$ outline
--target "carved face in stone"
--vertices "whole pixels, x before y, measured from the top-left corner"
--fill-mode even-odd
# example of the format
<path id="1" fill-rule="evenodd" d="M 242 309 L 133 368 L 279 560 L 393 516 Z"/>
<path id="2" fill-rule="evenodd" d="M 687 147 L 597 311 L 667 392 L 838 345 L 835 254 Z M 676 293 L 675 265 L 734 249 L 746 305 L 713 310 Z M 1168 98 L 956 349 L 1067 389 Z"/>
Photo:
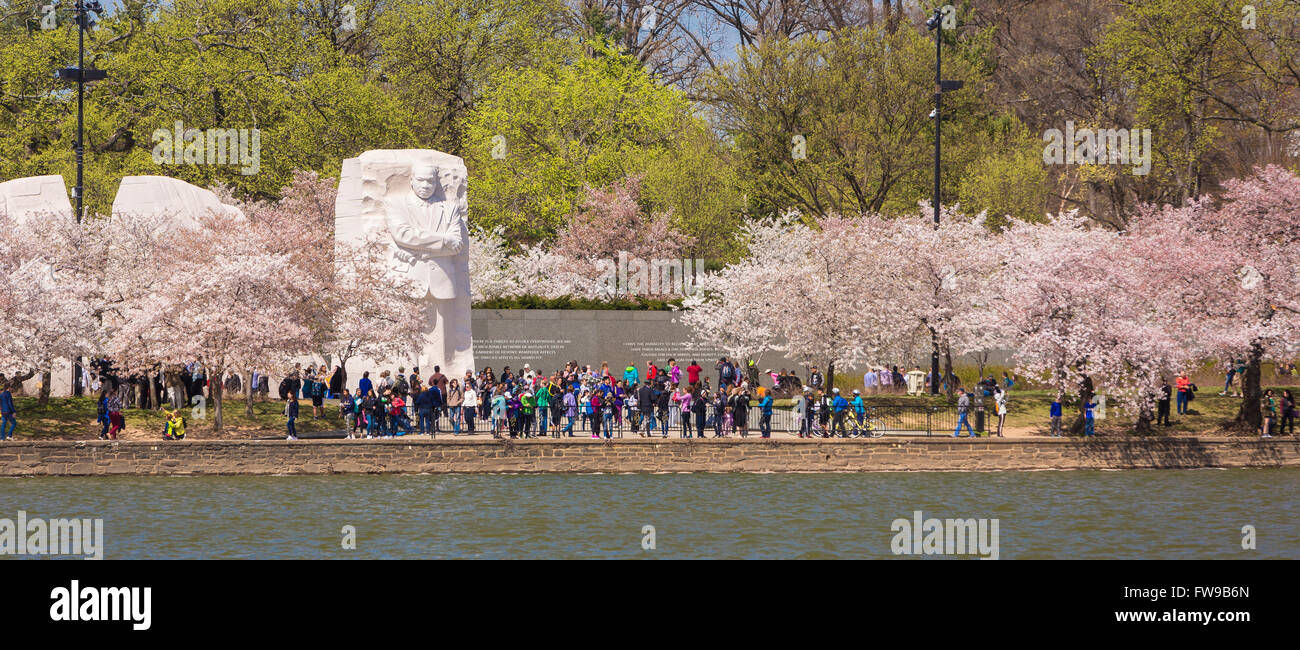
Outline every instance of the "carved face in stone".
<path id="1" fill-rule="evenodd" d="M 438 172 L 435 166 L 424 164 L 417 164 L 412 166 L 410 179 L 411 187 L 415 195 L 421 199 L 427 201 L 433 197 L 437 188 L 438 176 Z"/>
<path id="2" fill-rule="evenodd" d="M 460 191 L 464 179 L 460 171 L 455 168 L 447 168 L 440 170 L 438 178 L 447 199 L 452 200 L 459 198 Z"/>

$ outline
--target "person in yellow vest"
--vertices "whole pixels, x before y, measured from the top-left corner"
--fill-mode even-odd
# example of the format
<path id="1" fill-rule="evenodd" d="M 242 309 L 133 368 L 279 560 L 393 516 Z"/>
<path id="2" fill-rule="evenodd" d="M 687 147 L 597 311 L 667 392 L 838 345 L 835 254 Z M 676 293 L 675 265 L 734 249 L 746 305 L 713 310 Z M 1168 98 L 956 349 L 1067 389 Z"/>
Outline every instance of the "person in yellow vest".
<path id="1" fill-rule="evenodd" d="M 164 428 L 164 438 L 168 440 L 182 440 L 185 436 L 185 421 L 179 411 L 164 411 L 168 418 Z"/>

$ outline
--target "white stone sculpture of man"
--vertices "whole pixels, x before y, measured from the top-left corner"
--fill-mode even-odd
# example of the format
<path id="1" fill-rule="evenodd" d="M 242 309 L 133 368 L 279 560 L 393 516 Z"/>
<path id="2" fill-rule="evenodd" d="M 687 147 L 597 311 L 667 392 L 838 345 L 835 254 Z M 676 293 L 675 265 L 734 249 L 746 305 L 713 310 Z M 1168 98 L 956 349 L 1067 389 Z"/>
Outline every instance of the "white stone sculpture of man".
<path id="1" fill-rule="evenodd" d="M 459 170 L 453 168 L 441 169 L 431 164 L 417 163 L 410 168 L 410 193 L 403 192 L 384 200 L 385 221 L 394 245 L 393 270 L 408 275 L 425 303 L 424 343 L 419 366 L 431 370 L 438 365 L 447 376 L 458 376 L 473 368 L 468 251 L 468 230 L 465 218 L 464 179 Z"/>

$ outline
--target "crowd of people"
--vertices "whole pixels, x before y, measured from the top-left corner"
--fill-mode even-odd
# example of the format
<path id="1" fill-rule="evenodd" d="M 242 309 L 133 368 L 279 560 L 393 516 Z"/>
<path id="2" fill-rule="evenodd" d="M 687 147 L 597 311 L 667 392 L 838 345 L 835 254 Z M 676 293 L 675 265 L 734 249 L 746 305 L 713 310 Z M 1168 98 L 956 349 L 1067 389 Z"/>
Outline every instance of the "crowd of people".
<path id="1" fill-rule="evenodd" d="M 742 363 L 722 356 L 708 373 L 695 359 L 684 366 L 671 357 L 663 367 L 654 362 L 612 370 L 606 362 L 597 368 L 571 361 L 549 374 L 525 364 L 520 369 L 487 367 L 450 378 L 437 367 L 425 378 L 419 368 L 363 374 L 352 387 L 344 368 L 296 364 L 278 383 L 277 397 L 285 403 L 287 439 L 296 439 L 301 400 L 310 402 L 312 419 L 327 418 L 326 400 L 335 400 L 349 438 L 374 438 L 416 434 L 470 434 L 485 430 L 496 438 L 567 437 L 582 435 L 607 439 L 628 432 L 642 436 L 719 437 L 771 436 L 774 400 L 791 399 L 799 437 L 848 436 L 868 422 L 865 395 L 929 393 L 933 376 L 917 367 L 903 373 L 898 366 L 871 366 L 862 374 L 862 387 L 844 395 L 838 387 L 827 391 L 826 376 L 815 366 L 810 366 L 805 380 L 796 370 L 759 370 L 752 360 Z M 116 439 L 125 426 L 123 409 L 133 401 L 156 403 L 166 416 L 162 432 L 164 439 L 184 440 L 187 423 L 181 407 L 212 388 L 201 363 L 180 367 L 165 381 L 161 371 L 143 381 L 100 381 L 101 373 L 83 375 L 84 386 L 98 392 L 97 419 L 100 439 Z M 952 373 L 941 378 L 940 389 L 956 388 L 956 436 L 976 434 L 969 418 L 973 405 L 990 399 L 995 422 L 989 425 L 989 435 L 1004 436 L 1009 394 L 1017 379 L 1005 371 L 1000 378 L 984 375 L 967 391 Z M 1300 409 L 1291 390 L 1265 390 L 1261 400 L 1262 436 L 1292 434 Z M 1156 399 L 1156 425 L 1170 426 L 1171 407 L 1187 416 L 1198 389 L 1185 372 L 1162 384 Z M 233 370 L 220 380 L 227 396 L 251 390 L 250 399 L 268 400 L 270 374 L 255 370 L 247 384 Z M 0 441 L 12 438 L 17 425 L 13 396 L 7 388 L 0 390 Z M 1245 371 L 1244 360 L 1228 363 L 1222 396 L 1230 396 Z M 1063 436 L 1062 404 L 1056 400 L 1049 408 L 1049 436 Z M 1093 436 L 1096 402 L 1083 403 L 1084 435 Z M 1291 364 L 1278 364 L 1279 376 L 1296 372 Z"/>
<path id="2" fill-rule="evenodd" d="M 663 368 L 651 360 L 644 369 L 631 365 L 617 371 L 604 364 L 597 370 L 570 360 L 563 369 L 545 373 L 525 364 L 519 369 L 486 367 L 458 378 L 445 376 L 437 366 L 425 379 L 418 368 L 382 371 L 374 379 L 365 371 L 353 391 L 339 368 L 323 383 L 320 370 L 313 375 L 296 366 L 281 384 L 281 398 L 285 398 L 290 440 L 297 437 L 294 429 L 299 395 L 311 397 L 314 409 L 321 400 L 336 395 L 349 438 L 389 437 L 409 434 L 474 433 L 482 426 L 494 437 L 525 438 L 544 436 L 572 436 L 589 433 L 592 438 L 610 438 L 626 429 L 640 436 L 667 436 L 674 429 L 683 437 L 704 437 L 710 429 L 718 437 L 750 435 L 750 406 L 758 406 L 758 435 L 771 437 L 771 407 L 777 396 L 797 394 L 804 386 L 796 372 L 765 370 L 772 386 L 764 386 L 752 361 L 746 367 L 721 357 L 715 365 L 717 385 L 694 359 L 686 366 L 671 358 Z M 818 386 L 823 378 L 814 368 L 809 380 Z"/>
<path id="3" fill-rule="evenodd" d="M 930 387 L 930 375 L 916 368 L 905 374 L 896 366 L 870 368 L 864 375 L 864 388 L 848 400 L 837 388 L 827 392 L 825 374 L 811 365 L 805 382 L 796 371 L 767 369 L 760 373 L 753 360 L 743 363 L 720 357 L 709 374 L 695 359 L 684 366 L 671 357 L 663 367 L 650 360 L 643 369 L 633 365 L 614 370 L 605 362 L 598 368 L 571 361 L 549 374 L 526 363 L 519 369 L 487 367 L 459 378 L 447 377 L 437 366 L 426 379 L 418 368 L 380 371 L 376 378 L 365 372 L 352 389 L 342 368 L 293 368 L 280 384 L 280 398 L 285 400 L 289 439 L 296 439 L 297 400 L 311 398 L 314 418 L 323 417 L 322 401 L 336 396 L 348 438 L 392 437 L 411 434 L 471 434 L 483 428 L 497 438 L 568 437 L 579 435 L 608 439 L 627 431 L 642 437 L 678 435 L 682 438 L 748 436 L 756 429 L 761 438 L 771 437 L 774 400 L 793 399 L 800 437 L 851 435 L 848 418 L 865 421 L 866 408 L 861 394 L 921 393 Z M 1005 393 L 1015 382 L 1004 373 L 1002 386 L 990 375 L 979 385 L 998 402 L 998 436 L 1005 421 Z M 964 414 L 969 406 L 959 401 L 959 411 Z"/>

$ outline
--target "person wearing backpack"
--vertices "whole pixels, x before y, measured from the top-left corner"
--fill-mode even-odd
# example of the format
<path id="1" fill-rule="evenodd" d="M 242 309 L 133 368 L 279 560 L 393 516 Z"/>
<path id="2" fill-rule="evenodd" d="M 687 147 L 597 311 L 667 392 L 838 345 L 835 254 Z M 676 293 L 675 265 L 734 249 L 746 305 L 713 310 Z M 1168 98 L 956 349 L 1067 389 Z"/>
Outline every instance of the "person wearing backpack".
<path id="1" fill-rule="evenodd" d="M 1177 376 L 1175 384 L 1177 393 L 1176 398 L 1176 410 L 1179 415 L 1184 415 L 1187 413 L 1191 392 L 1191 382 L 1186 372 L 1182 372 Z"/>
<path id="2" fill-rule="evenodd" d="M 313 381 L 309 387 L 313 410 L 313 419 L 322 419 L 324 416 L 323 401 L 325 389 L 325 384 L 320 381 Z"/>
<path id="3" fill-rule="evenodd" d="M 404 373 L 404 368 L 399 368 L 398 373 L 393 381 L 392 389 L 395 396 L 404 397 L 409 393 L 409 385 Z"/>
<path id="4" fill-rule="evenodd" d="M 176 411 L 163 411 L 167 418 L 164 427 L 163 436 L 165 440 L 183 440 L 185 436 L 185 420 L 180 414 L 179 409 Z"/>
<path id="5" fill-rule="evenodd" d="M 364 433 L 365 438 L 369 439 L 374 437 L 373 435 L 375 426 L 373 414 L 376 398 L 373 390 L 366 393 L 359 402 L 357 406 L 358 412 L 358 418 L 357 423 L 361 428 Z"/>
<path id="6" fill-rule="evenodd" d="M 387 420 L 387 408 L 391 393 L 386 391 L 384 395 L 376 395 L 372 403 L 370 427 L 376 437 L 387 437 L 389 432 Z"/>
<path id="7" fill-rule="evenodd" d="M 428 406 L 431 412 L 430 415 L 431 433 L 435 435 L 440 432 L 440 415 L 446 403 L 446 397 L 441 388 L 436 383 L 431 382 L 429 386 L 425 391 L 428 396 Z"/>

